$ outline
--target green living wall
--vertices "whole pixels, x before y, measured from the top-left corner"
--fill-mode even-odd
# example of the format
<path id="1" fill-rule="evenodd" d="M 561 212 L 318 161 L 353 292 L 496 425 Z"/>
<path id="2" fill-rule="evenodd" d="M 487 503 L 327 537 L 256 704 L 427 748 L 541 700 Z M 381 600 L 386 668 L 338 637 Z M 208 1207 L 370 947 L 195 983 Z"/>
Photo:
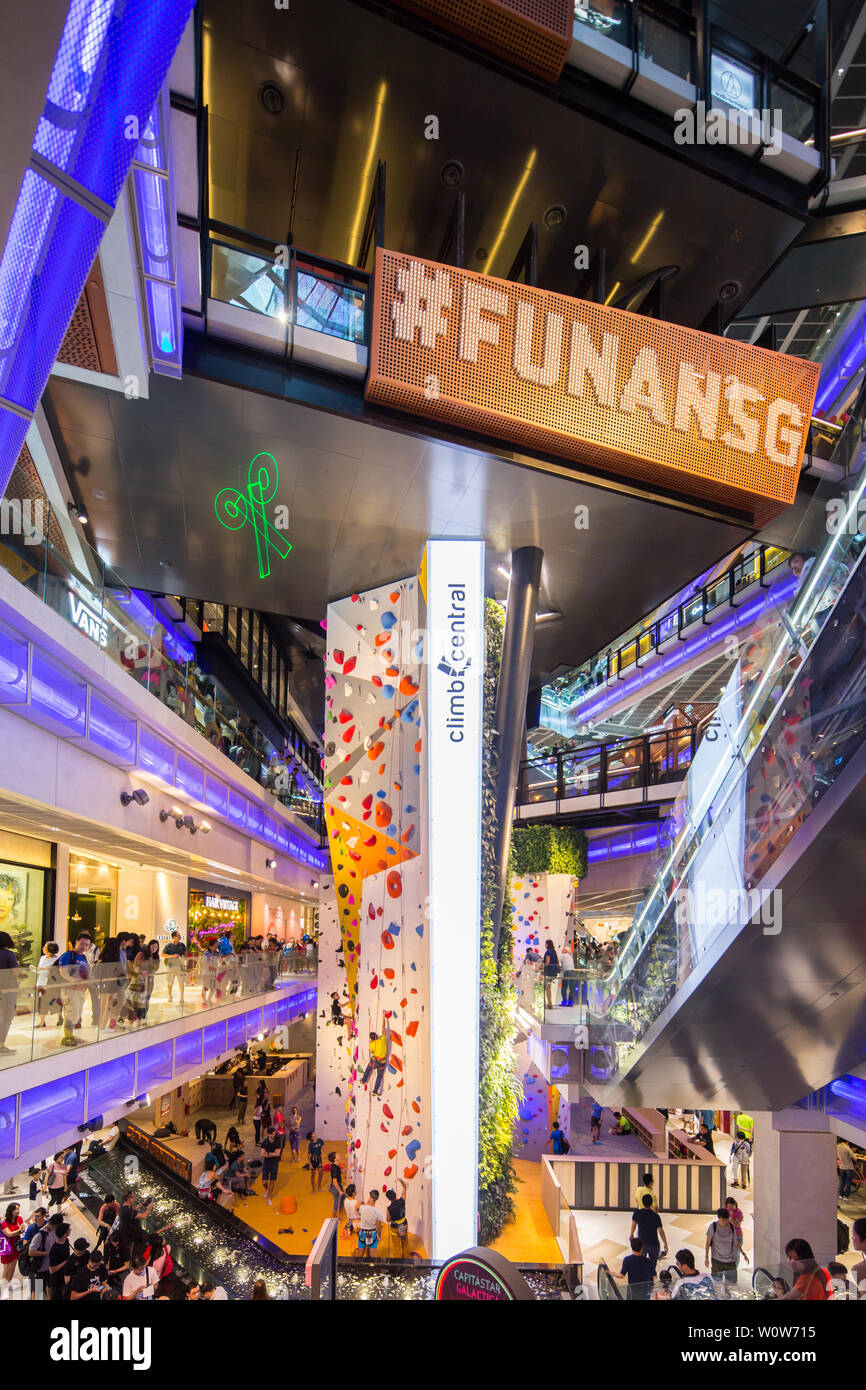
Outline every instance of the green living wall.
<path id="1" fill-rule="evenodd" d="M 486 642 L 483 745 L 482 808 L 480 1058 L 479 1153 L 479 1236 L 482 1244 L 491 1244 L 514 1215 L 514 1194 L 517 1186 L 513 1160 L 514 1129 L 517 1121 L 520 1090 L 515 1074 L 513 1044 L 517 995 L 513 984 L 513 933 L 510 883 L 506 889 L 498 953 L 494 951 L 493 912 L 495 893 L 494 849 L 496 752 L 494 725 L 496 690 L 503 641 L 504 609 L 487 599 L 485 614 Z"/>
<path id="2" fill-rule="evenodd" d="M 576 827 L 565 825 L 532 824 L 515 826 L 512 833 L 511 866 L 513 874 L 546 873 L 561 873 L 570 874 L 580 879 L 587 875 L 587 841 L 585 833 Z"/>

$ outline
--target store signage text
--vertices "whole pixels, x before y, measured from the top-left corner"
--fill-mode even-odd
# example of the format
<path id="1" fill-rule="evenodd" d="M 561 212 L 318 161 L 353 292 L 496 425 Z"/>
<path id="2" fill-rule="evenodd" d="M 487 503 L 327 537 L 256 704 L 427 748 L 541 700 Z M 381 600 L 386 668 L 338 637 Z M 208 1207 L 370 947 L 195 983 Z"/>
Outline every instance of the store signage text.
<path id="1" fill-rule="evenodd" d="M 233 912 L 239 912 L 241 908 L 241 904 L 239 900 L 221 897 L 216 895 L 207 894 L 205 897 L 205 905 L 207 908 Z"/>
<path id="2" fill-rule="evenodd" d="M 108 639 L 108 630 L 105 622 L 100 615 L 88 606 L 84 599 L 69 591 L 69 597 L 72 623 L 81 630 L 95 643 L 102 648 L 106 647 Z"/>
<path id="3" fill-rule="evenodd" d="M 758 497 L 788 505 L 794 498 L 820 370 L 818 364 L 639 315 L 379 249 L 377 260 L 368 398 L 477 429 L 649 483 L 747 507 Z"/>
<path id="4" fill-rule="evenodd" d="M 484 1248 L 474 1247 L 443 1263 L 437 1279 L 434 1297 L 435 1301 L 529 1301 L 535 1298 L 520 1271 L 497 1252 Z"/>

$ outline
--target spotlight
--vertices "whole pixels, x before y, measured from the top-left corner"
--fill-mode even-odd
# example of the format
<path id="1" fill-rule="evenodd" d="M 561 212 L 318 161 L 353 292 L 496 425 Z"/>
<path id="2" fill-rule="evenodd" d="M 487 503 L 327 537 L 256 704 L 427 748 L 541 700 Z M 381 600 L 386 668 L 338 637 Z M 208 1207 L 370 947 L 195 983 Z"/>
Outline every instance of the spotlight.
<path id="1" fill-rule="evenodd" d="M 181 824 L 193 834 L 196 833 L 197 828 L 193 816 L 190 814 L 185 814 L 182 819 Z"/>
<path id="2" fill-rule="evenodd" d="M 317 888 L 318 888 L 319 885 L 317 880 L 311 879 L 310 882 L 312 887 Z"/>
<path id="3" fill-rule="evenodd" d="M 144 788 L 139 788 L 130 793 L 125 791 L 120 793 L 120 798 L 121 802 L 124 807 L 128 806 L 132 801 L 141 806 L 148 804 L 150 797 Z"/>
<path id="4" fill-rule="evenodd" d="M 201 832 L 205 834 L 209 833 L 211 829 L 210 823 L 206 821 L 202 821 L 198 827 Z"/>
<path id="5" fill-rule="evenodd" d="M 276 869 L 277 865 L 277 860 L 269 858 L 266 861 L 266 867 L 270 869 Z"/>
<path id="6" fill-rule="evenodd" d="M 88 524 L 88 516 L 84 507 L 80 507 L 73 502 L 69 502 L 68 507 L 69 513 L 78 521 L 80 525 L 84 526 Z"/>

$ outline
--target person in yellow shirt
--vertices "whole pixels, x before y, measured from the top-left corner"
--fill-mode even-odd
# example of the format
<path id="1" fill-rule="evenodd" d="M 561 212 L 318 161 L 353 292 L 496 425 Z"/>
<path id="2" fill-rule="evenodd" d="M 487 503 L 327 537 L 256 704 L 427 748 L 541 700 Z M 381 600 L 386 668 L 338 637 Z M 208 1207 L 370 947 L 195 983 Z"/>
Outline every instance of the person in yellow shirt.
<path id="1" fill-rule="evenodd" d="M 633 1209 L 641 1209 L 644 1196 L 649 1195 L 652 1199 L 651 1206 L 653 1210 L 658 1210 L 658 1203 L 654 1188 L 654 1181 L 652 1173 L 646 1171 L 642 1177 L 642 1185 L 636 1189 L 635 1198 L 633 1204 Z"/>
<path id="2" fill-rule="evenodd" d="M 387 1057 L 388 1045 L 387 1034 L 384 1030 L 380 1036 L 375 1031 L 371 1031 L 369 1037 L 369 1059 L 362 1077 L 362 1085 L 367 1085 L 374 1070 L 376 1074 L 373 1089 L 373 1095 L 381 1095 L 387 1067 Z"/>

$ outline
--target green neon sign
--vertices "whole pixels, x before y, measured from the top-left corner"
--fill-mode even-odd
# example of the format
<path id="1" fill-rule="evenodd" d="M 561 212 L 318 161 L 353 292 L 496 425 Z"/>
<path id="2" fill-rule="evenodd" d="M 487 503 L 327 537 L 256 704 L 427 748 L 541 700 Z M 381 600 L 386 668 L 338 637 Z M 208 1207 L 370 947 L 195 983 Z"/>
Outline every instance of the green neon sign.
<path id="1" fill-rule="evenodd" d="M 279 480 L 278 467 L 273 454 L 262 452 L 253 457 L 249 465 L 246 496 L 235 488 L 224 488 L 216 496 L 214 505 L 217 518 L 226 529 L 237 531 L 250 524 L 254 529 L 260 578 L 267 578 L 270 574 L 270 551 L 272 547 L 282 559 L 287 557 L 292 548 L 291 543 L 281 535 L 268 520 L 265 513 L 265 505 L 275 498 Z M 269 460 L 268 464 L 259 460 Z"/>

